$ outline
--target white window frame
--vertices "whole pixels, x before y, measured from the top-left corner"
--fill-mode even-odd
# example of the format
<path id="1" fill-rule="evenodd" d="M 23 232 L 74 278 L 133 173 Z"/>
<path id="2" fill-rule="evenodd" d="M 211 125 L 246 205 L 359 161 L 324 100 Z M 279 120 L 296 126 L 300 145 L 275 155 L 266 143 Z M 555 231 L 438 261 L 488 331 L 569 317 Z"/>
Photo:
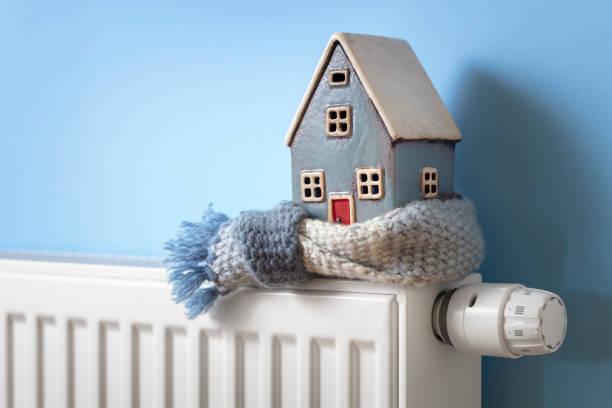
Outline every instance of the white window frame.
<path id="1" fill-rule="evenodd" d="M 384 172 L 382 168 L 356 168 L 357 192 L 358 199 L 365 200 L 381 200 L 384 196 Z M 378 189 L 378 193 L 372 193 L 372 189 L 375 185 Z M 368 191 L 366 192 L 361 191 L 364 187 Z M 365 176 L 365 180 L 362 180 L 363 176 Z"/>
<path id="2" fill-rule="evenodd" d="M 420 181 L 420 188 L 423 198 L 436 198 L 439 193 L 439 176 L 437 168 L 428 166 L 422 168 L 421 172 Z"/>
<path id="3" fill-rule="evenodd" d="M 330 87 L 339 87 L 348 85 L 349 79 L 349 70 L 347 69 L 334 69 L 329 71 L 328 78 L 328 82 Z M 339 81 L 334 82 L 332 79 L 334 74 L 338 74 L 341 73 L 345 75 L 345 77 L 344 81 L 338 82 Z"/>
<path id="4" fill-rule="evenodd" d="M 325 199 L 325 172 L 322 170 L 305 170 L 300 173 L 300 179 L 301 197 L 303 202 L 323 202 Z M 315 189 L 320 187 L 321 193 L 320 197 L 315 197 Z M 307 189 L 311 192 L 310 196 L 307 195 Z M 318 183 L 315 182 L 316 178 L 320 179 Z"/>
<path id="5" fill-rule="evenodd" d="M 326 135 L 330 137 L 350 137 L 352 133 L 352 109 L 350 105 L 341 105 L 339 106 L 331 106 L 327 107 L 325 115 L 325 127 Z M 342 125 L 345 125 L 346 129 L 344 130 L 341 129 Z"/>

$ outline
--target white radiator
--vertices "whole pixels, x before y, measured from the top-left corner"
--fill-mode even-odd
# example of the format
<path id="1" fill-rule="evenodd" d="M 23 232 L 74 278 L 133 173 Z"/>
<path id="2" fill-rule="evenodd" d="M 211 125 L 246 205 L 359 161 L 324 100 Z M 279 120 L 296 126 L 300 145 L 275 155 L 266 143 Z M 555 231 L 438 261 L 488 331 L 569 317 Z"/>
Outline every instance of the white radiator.
<path id="1" fill-rule="evenodd" d="M 428 287 L 419 289 L 361 282 L 318 280 L 296 288 L 270 290 L 245 289 L 219 300 L 209 315 L 187 322 L 182 309 L 172 303 L 162 268 L 59 261 L 0 259 L 0 408 L 92 408 L 301 407 L 369 408 L 374 407 L 433 408 L 452 407 L 471 408 L 480 407 L 480 357 L 457 353 L 432 337 L 430 308 L 440 288 Z M 467 279 L 478 282 L 478 274 Z"/>

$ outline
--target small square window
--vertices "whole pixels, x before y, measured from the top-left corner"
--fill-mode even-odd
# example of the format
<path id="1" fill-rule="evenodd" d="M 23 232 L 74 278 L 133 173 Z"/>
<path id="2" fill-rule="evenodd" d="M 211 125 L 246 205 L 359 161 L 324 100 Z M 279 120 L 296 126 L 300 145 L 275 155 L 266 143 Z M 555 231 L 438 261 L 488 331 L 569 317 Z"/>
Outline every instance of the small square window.
<path id="1" fill-rule="evenodd" d="M 349 73 L 348 69 L 337 69 L 329 71 L 329 84 L 331 87 L 344 86 L 348 84 L 349 77 Z"/>
<path id="2" fill-rule="evenodd" d="M 301 194 L 303 202 L 320 202 L 324 200 L 325 190 L 324 172 L 321 170 L 309 170 L 301 172 Z"/>
<path id="3" fill-rule="evenodd" d="M 438 178 L 437 169 L 432 167 L 424 167 L 421 172 L 420 190 L 424 198 L 434 198 L 438 196 L 439 187 L 438 184 Z"/>
<path id="4" fill-rule="evenodd" d="M 351 135 L 352 127 L 351 107 L 347 105 L 345 106 L 338 106 L 328 107 L 326 113 L 326 118 L 325 122 L 326 126 L 326 135 L 332 137 L 345 137 Z"/>
<path id="5" fill-rule="evenodd" d="M 383 196 L 383 169 L 379 168 L 360 168 L 356 170 L 357 174 L 357 190 L 359 199 L 368 200 L 380 200 Z"/>

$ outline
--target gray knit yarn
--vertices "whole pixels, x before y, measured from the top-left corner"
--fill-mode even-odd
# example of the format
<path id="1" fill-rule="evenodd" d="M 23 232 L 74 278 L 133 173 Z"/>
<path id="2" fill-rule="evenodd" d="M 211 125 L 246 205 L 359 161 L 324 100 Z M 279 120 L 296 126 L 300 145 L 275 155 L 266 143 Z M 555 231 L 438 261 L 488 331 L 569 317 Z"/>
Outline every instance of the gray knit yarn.
<path id="1" fill-rule="evenodd" d="M 244 260 L 247 270 L 258 283 L 264 286 L 272 286 L 290 282 L 301 282 L 309 279 L 313 276 L 305 271 L 298 234 L 300 222 L 307 217 L 306 211 L 291 202 L 282 202 L 278 207 L 269 211 L 247 211 L 240 214 L 235 221 L 232 228 L 233 238 L 237 241 L 240 255 Z"/>
<path id="2" fill-rule="evenodd" d="M 419 285 L 460 279 L 478 268 L 484 257 L 484 242 L 472 203 L 465 199 L 438 200 L 434 199 L 414 202 L 367 221 L 346 226 L 306 217 L 300 222 L 298 238 L 299 246 L 288 246 L 303 251 L 301 257 L 306 271 L 316 275 L 402 284 Z M 245 239 L 235 235 L 236 219 L 221 229 L 217 242 L 212 246 L 211 251 L 215 258 L 210 267 L 217 275 L 216 283 L 223 293 L 239 286 L 256 284 L 269 278 L 255 279 L 251 271 L 258 268 L 252 264 L 254 257 L 246 258 L 241 249 Z M 265 253 L 284 252 L 288 242 L 268 237 L 267 242 L 283 243 L 278 247 L 269 250 Z M 257 212 L 250 212 L 244 217 L 254 217 Z M 258 259 L 257 264 L 266 263 L 266 259 Z M 271 229 L 266 234 L 275 234 Z M 265 254 L 257 249 L 257 254 Z M 281 234 L 286 237 L 290 234 Z"/>

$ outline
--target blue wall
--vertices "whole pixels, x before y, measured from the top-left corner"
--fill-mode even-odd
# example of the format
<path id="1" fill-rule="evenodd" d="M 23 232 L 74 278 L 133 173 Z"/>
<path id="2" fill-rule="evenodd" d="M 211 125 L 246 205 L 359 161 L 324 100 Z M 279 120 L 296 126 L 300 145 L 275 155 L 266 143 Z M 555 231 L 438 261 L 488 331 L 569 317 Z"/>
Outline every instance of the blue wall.
<path id="1" fill-rule="evenodd" d="M 233 215 L 244 208 L 264 208 L 290 196 L 289 152 L 281 141 L 331 31 L 375 33 L 409 39 L 466 137 L 457 149 L 458 190 L 476 200 L 488 244 L 488 258 L 482 270 L 489 281 L 516 281 L 562 293 L 569 309 L 569 334 L 563 349 L 552 357 L 528 358 L 518 361 L 486 360 L 484 396 L 486 407 L 575 407 L 608 406 L 612 400 L 612 275 L 609 270 L 612 262 L 612 45 L 611 5 L 605 1 L 574 2 L 555 0 L 440 2 L 422 0 L 395 4 L 369 0 L 330 7 L 327 2 L 237 4 L 230 2 L 93 2 L 1 1 L 0 9 L 0 248 L 70 251 L 160 256 L 162 242 L 174 233 L 180 219 L 196 219 L 209 202 Z"/>

